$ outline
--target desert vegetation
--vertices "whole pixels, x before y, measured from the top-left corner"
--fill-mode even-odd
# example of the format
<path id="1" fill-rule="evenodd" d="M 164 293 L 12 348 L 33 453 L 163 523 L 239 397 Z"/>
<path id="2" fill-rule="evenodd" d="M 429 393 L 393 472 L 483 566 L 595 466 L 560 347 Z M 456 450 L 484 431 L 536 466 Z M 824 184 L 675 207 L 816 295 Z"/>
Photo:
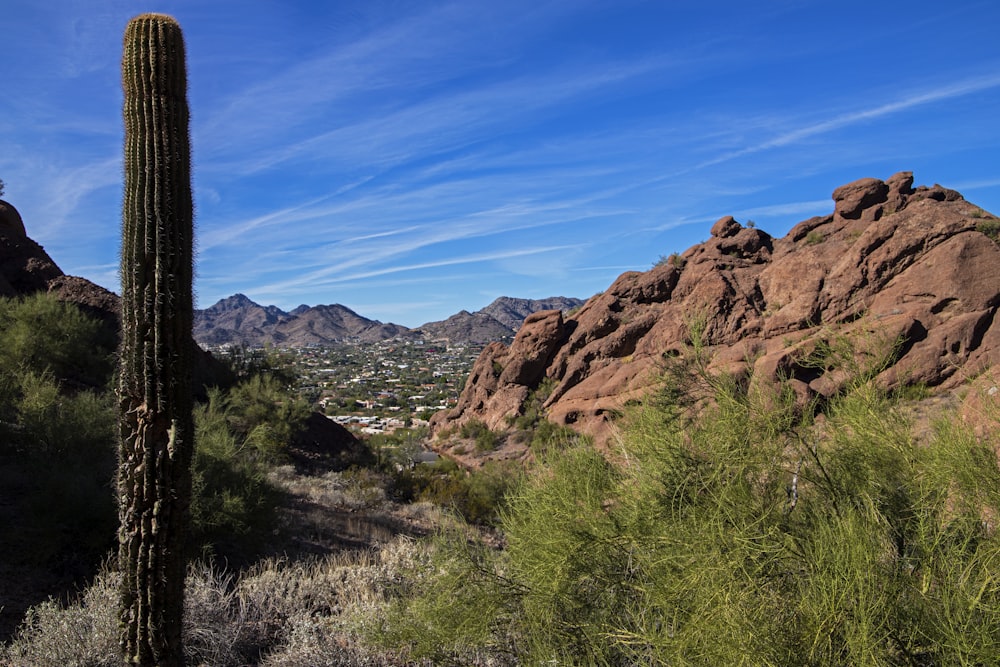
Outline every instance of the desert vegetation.
<path id="1" fill-rule="evenodd" d="M 446 462 L 407 469 L 388 453 L 373 467 L 307 481 L 282 466 L 280 443 L 297 421 L 300 406 L 280 399 L 277 384 L 262 377 L 229 391 L 215 390 L 196 411 L 202 448 L 215 437 L 227 443 L 213 464 L 236 455 L 244 475 L 285 494 L 305 483 L 318 500 L 359 511 L 403 512 L 431 527 L 426 538 L 387 535 L 370 548 L 331 550 L 329 554 L 268 556 L 227 569 L 218 558 L 198 558 L 188 571 L 184 632 L 188 662 L 218 665 L 481 664 L 650 664 L 879 665 L 991 664 L 1000 627 L 1000 540 L 995 529 L 1000 503 L 1000 471 L 993 443 L 944 413 L 928 428 L 914 429 L 912 402 L 923 393 L 883 392 L 873 383 L 880 361 L 869 355 L 861 366 L 849 358 L 850 345 L 836 345 L 837 363 L 853 375 L 840 396 L 805 406 L 783 385 L 707 374 L 703 349 L 696 345 L 664 367 L 662 389 L 623 415 L 615 447 L 604 455 L 584 440 L 544 449 L 522 475 L 487 468 L 475 477 Z M 0 650 L 0 663 L 15 665 L 115 665 L 116 627 L 111 607 L 118 574 L 106 564 L 79 596 L 62 605 L 54 600 L 33 606 L 16 637 Z M 204 529 L 222 544 L 224 535 L 266 534 L 272 516 L 231 513 L 237 491 L 230 487 L 193 516 L 215 518 Z M 450 485 L 467 490 L 502 482 L 503 493 L 480 495 L 492 511 L 479 529 Z M 196 473 L 218 482 L 222 474 L 196 464 Z M 434 510 L 432 500 L 459 511 Z"/>
<path id="2" fill-rule="evenodd" d="M 4 544 L 0 573 L 3 579 L 2 628 L 7 633 L 17 619 L 13 614 L 24 605 L 83 581 L 113 547 L 117 520 L 112 481 L 115 463 L 113 402 L 109 390 L 114 348 L 113 337 L 96 321 L 45 295 L 16 300 L 0 298 L 0 543 Z"/>
<path id="3" fill-rule="evenodd" d="M 876 389 L 867 371 L 858 368 L 848 390 L 827 404 L 803 410 L 790 391 L 701 374 L 700 386 L 670 387 L 628 416 L 619 449 L 608 458 L 587 447 L 572 448 L 548 459 L 513 496 L 501 524 L 507 548 L 497 551 L 454 541 L 436 552 L 434 574 L 411 596 L 394 600 L 385 636 L 434 661 L 471 661 L 480 654 L 507 656 L 515 664 L 657 664 L 886 665 L 987 664 L 996 659 L 996 634 L 1000 626 L 999 541 L 995 524 L 1000 496 L 1000 474 L 994 449 L 948 419 L 938 423 L 926 439 L 915 440 L 904 403 Z M 690 411 L 697 397 L 711 398 L 711 408 Z"/>
<path id="4" fill-rule="evenodd" d="M 117 517 L 115 486 L 116 448 L 116 406 L 112 390 L 115 345 L 114 334 L 103 323 L 84 314 L 75 306 L 43 294 L 18 299 L 0 299 L 0 538 L 5 547 L 0 572 L 4 582 L 3 631 L 8 637 L 26 605 L 41 602 L 49 595 L 60 596 L 87 582 L 114 551 Z M 276 529 L 283 489 L 272 473 L 287 463 L 288 448 L 310 410 L 283 382 L 285 372 L 276 361 L 265 357 L 220 376 L 240 379 L 209 388 L 194 410 L 195 429 L 199 444 L 193 456 L 193 498 L 187 550 L 190 557 L 242 564 L 255 561 Z"/>

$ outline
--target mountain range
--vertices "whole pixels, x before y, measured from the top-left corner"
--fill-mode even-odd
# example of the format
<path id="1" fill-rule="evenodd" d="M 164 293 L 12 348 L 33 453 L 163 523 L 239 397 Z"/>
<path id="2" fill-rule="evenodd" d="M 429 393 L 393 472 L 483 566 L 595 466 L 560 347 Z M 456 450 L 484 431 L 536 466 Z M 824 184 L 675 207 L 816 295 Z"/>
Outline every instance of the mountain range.
<path id="1" fill-rule="evenodd" d="M 206 347 L 229 345 L 262 346 L 268 344 L 294 347 L 341 342 L 373 342 L 400 337 L 442 339 L 455 343 L 481 343 L 511 339 L 527 316 L 542 310 L 568 311 L 584 304 L 583 300 L 569 297 L 553 297 L 545 299 L 525 299 L 501 297 L 482 309 L 471 313 L 464 310 L 442 321 L 429 322 L 415 329 L 369 319 L 340 304 L 310 306 L 302 305 L 288 312 L 272 305 L 262 306 L 241 293 L 219 301 L 208 308 L 195 311 L 194 336 L 198 343 Z"/>

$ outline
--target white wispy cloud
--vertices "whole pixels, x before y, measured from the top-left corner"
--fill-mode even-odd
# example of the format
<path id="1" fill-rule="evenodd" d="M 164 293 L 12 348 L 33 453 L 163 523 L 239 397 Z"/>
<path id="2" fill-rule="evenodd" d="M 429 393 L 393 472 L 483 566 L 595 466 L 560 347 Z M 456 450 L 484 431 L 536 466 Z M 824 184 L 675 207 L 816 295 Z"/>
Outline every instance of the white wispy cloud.
<path id="1" fill-rule="evenodd" d="M 901 98 L 872 108 L 849 112 L 781 134 L 771 139 L 737 150 L 723 154 L 695 165 L 693 169 L 701 169 L 757 153 L 794 144 L 815 136 L 825 134 L 846 127 L 896 114 L 919 106 L 965 96 L 994 88 L 1000 87 L 1000 75 L 993 74 L 968 78 L 955 83 L 913 93 Z"/>
<path id="2" fill-rule="evenodd" d="M 415 96 L 413 91 L 400 91 L 404 105 L 395 104 L 379 113 L 367 106 L 365 115 L 330 113 L 324 122 L 310 123 L 306 131 L 290 130 L 270 134 L 265 141 L 240 123 L 234 125 L 244 136 L 243 142 L 225 141 L 225 150 L 210 150 L 214 158 L 204 168 L 233 175 L 250 175 L 291 163 L 306 161 L 332 166 L 346 164 L 384 170 L 405 163 L 468 148 L 488 137 L 493 140 L 516 127 L 535 122 L 546 110 L 560 107 L 581 97 L 673 65 L 663 60 L 634 63 L 606 64 L 580 70 L 518 74 L 516 78 L 482 83 L 474 87 L 452 88 L 429 97 Z M 253 105 L 257 112 L 266 118 L 268 108 L 291 93 L 266 93 Z M 204 140 L 219 144 L 219 138 L 211 139 L 212 131 L 207 129 Z M 237 146 L 242 150 L 237 154 L 229 150 Z M 247 136 L 253 152 L 247 153 Z M 283 127 L 277 122 L 270 127 Z"/>
<path id="3" fill-rule="evenodd" d="M 386 267 L 351 273 L 341 274 L 344 267 L 338 266 L 330 267 L 280 282 L 259 287 L 258 291 L 268 294 L 283 294 L 308 286 L 313 289 L 336 284 L 399 273 L 467 264 L 474 264 L 530 255 L 536 255 L 572 249 L 579 246 L 575 244 L 533 248 L 520 249 L 489 253 L 482 253 L 433 261 Z"/>
<path id="4" fill-rule="evenodd" d="M 988 178 L 961 182 L 951 185 L 952 188 L 961 191 L 982 189 L 1000 187 L 1000 178 Z"/>

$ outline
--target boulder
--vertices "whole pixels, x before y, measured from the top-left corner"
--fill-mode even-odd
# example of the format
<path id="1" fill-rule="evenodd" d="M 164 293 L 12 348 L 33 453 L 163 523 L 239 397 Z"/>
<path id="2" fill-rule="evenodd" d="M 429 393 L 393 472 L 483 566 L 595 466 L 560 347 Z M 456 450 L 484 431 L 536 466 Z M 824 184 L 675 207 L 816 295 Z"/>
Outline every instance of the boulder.
<path id="1" fill-rule="evenodd" d="M 838 188 L 833 193 L 835 207 L 834 211 L 835 215 L 848 220 L 861 218 L 865 211 L 871 209 L 876 205 L 886 201 L 889 191 L 887 183 L 875 178 L 863 178 Z"/>

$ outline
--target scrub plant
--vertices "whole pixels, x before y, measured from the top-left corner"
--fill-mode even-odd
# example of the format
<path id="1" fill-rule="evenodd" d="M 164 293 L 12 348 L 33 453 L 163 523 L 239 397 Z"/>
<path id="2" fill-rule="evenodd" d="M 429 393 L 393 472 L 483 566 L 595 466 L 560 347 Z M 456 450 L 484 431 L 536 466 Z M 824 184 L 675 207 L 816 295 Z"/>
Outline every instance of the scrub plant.
<path id="1" fill-rule="evenodd" d="M 401 599 L 384 632 L 386 640 L 435 661 L 463 661 L 476 654 L 512 655 L 517 664 L 633 664 L 878 665 L 990 664 L 997 660 L 996 637 L 1000 629 L 1000 538 L 995 523 L 1000 511 L 1000 468 L 991 442 L 977 439 L 958 422 L 943 422 L 932 437 L 918 442 L 897 398 L 882 392 L 862 369 L 841 395 L 804 411 L 788 387 L 721 376 L 699 378 L 712 397 L 692 411 L 700 386 L 670 387 L 627 415 L 619 450 L 606 458 L 588 447 L 572 448 L 550 457 L 512 494 L 500 522 L 505 549 L 471 548 L 461 539 L 443 549 L 414 597 Z"/>

